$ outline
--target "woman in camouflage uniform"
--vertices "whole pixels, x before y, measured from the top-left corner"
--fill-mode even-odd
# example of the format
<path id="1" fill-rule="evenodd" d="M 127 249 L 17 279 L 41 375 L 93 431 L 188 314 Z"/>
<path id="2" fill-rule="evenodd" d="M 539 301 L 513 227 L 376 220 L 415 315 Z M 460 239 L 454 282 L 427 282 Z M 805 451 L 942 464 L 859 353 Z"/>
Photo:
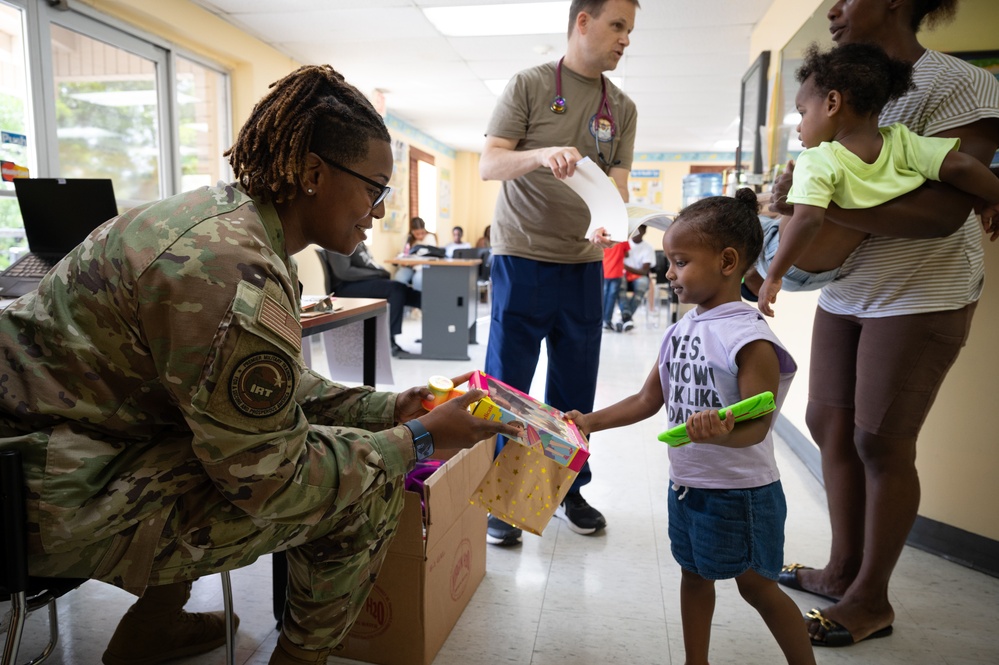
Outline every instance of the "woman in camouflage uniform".
<path id="1" fill-rule="evenodd" d="M 263 554 L 286 549 L 290 572 L 287 607 L 272 664 L 324 662 L 328 651 L 347 633 L 370 589 L 399 519 L 404 475 L 418 459 L 413 437 L 427 431 L 439 447 L 464 447 L 510 428 L 471 417 L 463 408 L 477 392 L 427 413 L 419 403 L 426 387 L 393 393 L 339 386 L 315 374 L 302 364 L 298 274 L 291 256 L 311 243 L 348 256 L 384 211 L 383 202 L 393 165 L 389 133 L 369 102 L 329 66 L 307 66 L 285 77 L 257 104 L 228 155 L 238 182 L 200 189 L 131 210 L 99 227 L 43 280 L 37 291 L 20 298 L 0 315 L 0 448 L 17 448 L 23 453 L 29 493 L 29 567 L 32 575 L 93 578 L 120 586 L 141 596 L 121 622 L 104 655 L 106 665 L 151 664 L 216 648 L 226 640 L 220 615 L 184 613 L 191 579 L 247 565 Z"/>

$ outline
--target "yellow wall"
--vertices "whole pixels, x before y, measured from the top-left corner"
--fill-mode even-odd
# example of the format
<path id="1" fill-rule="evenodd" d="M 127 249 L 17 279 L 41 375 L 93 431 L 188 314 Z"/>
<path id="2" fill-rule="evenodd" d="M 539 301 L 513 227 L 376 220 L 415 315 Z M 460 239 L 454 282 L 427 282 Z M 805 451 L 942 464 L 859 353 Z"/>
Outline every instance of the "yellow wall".
<path id="1" fill-rule="evenodd" d="M 999 287 L 992 283 L 999 274 L 999 246 L 986 246 L 986 271 L 990 278 L 976 313 L 973 328 L 967 345 L 946 380 L 919 438 L 917 463 L 922 483 L 920 515 L 999 541 L 999 526 L 995 506 L 999 504 L 999 485 L 994 478 L 999 469 L 999 445 L 985 415 L 999 389 L 999 376 L 996 372 L 994 332 L 999 321 Z M 803 419 L 807 395 L 808 359 L 812 317 L 817 299 L 815 294 L 782 293 L 777 316 L 771 325 L 798 360 L 801 367 L 783 412 L 804 435 L 808 432 Z M 994 29 L 999 23 L 999 4 L 992 0 L 962 0 L 956 20 L 950 25 L 920 34 L 923 45 L 945 51 L 999 50 L 999 36 Z M 807 29 L 822 43 L 830 45 L 824 15 L 830 1 L 777 0 L 753 32 L 751 62 L 761 50 L 771 49 L 775 64 L 781 48 L 814 12 L 817 17 Z M 934 279 L 932 266 L 913 266 L 926 271 L 926 279 Z"/>
<path id="2" fill-rule="evenodd" d="M 393 223 L 381 223 L 376 220 L 368 245 L 376 259 L 381 262 L 396 256 L 404 245 L 409 229 L 409 153 L 407 149 L 396 162 L 396 169 L 391 182 L 394 189 L 391 198 L 391 207 L 386 209 L 387 217 L 394 211 L 399 218 Z M 407 144 L 433 156 L 438 175 L 438 188 L 450 187 L 451 193 L 450 213 L 447 218 L 440 218 L 441 211 L 438 205 L 438 225 L 437 236 L 441 245 L 450 241 L 450 230 L 453 225 L 461 225 L 461 217 L 456 215 L 454 199 L 456 159 L 423 142 L 390 128 L 393 139 Z M 420 201 L 420 209 L 424 210 L 428 202 Z M 470 233 L 465 227 L 466 239 Z"/>
<path id="3" fill-rule="evenodd" d="M 500 183 L 496 181 L 482 181 L 479 175 L 479 153 L 459 152 L 456 159 L 454 186 L 454 195 L 455 223 L 463 226 L 466 240 L 473 244 L 481 237 L 486 226 L 492 223 L 495 207 L 495 203 L 500 191 Z"/>

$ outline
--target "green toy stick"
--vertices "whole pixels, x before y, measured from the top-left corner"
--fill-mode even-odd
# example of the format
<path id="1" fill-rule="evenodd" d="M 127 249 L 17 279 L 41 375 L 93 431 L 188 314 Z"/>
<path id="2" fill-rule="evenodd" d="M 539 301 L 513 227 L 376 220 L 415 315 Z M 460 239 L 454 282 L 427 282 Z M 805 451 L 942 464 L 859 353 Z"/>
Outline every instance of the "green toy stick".
<path id="1" fill-rule="evenodd" d="M 726 411 L 731 411 L 735 418 L 736 423 L 762 416 L 776 409 L 773 392 L 767 391 L 718 410 L 723 421 Z M 686 424 L 684 423 L 670 429 L 659 434 L 658 439 L 672 447 L 678 447 L 691 442 L 686 431 Z"/>

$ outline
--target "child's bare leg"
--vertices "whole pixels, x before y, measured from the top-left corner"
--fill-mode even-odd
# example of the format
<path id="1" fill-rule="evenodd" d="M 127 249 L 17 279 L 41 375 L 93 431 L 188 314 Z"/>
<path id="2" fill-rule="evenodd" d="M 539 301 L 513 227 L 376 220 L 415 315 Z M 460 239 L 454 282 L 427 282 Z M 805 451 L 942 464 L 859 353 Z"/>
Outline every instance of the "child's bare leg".
<path id="1" fill-rule="evenodd" d="M 815 661 L 812 646 L 800 611 L 794 602 L 779 587 L 775 581 L 766 578 L 751 570 L 736 578 L 737 585 L 743 598 L 758 611 L 778 643 L 789 665 L 815 665 Z"/>
<path id="2" fill-rule="evenodd" d="M 869 234 L 841 226 L 832 222 L 826 221 L 820 227 L 816 236 L 801 255 L 794 261 L 794 265 L 800 269 L 808 272 L 817 273 L 828 271 L 840 267 L 847 258 Z M 782 217 L 780 223 L 782 233 L 787 217 Z"/>
<path id="3" fill-rule="evenodd" d="M 684 645 L 686 656 L 685 665 L 708 665 L 708 656 L 711 622 L 715 605 L 715 592 L 714 581 L 708 580 L 693 572 L 682 568 L 681 587 L 681 613 Z M 804 622 L 798 616 L 798 624 L 804 632 Z"/>

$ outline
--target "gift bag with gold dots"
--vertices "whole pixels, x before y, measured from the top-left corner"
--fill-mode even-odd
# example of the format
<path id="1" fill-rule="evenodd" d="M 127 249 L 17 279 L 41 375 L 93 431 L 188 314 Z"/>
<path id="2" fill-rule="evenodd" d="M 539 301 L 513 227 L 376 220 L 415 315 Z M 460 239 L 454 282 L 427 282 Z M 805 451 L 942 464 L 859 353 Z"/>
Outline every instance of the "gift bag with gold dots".
<path id="1" fill-rule="evenodd" d="M 540 535 L 569 490 L 578 472 L 561 465 L 537 450 L 509 440 L 471 497 L 470 501 L 510 524 L 536 535 Z"/>

